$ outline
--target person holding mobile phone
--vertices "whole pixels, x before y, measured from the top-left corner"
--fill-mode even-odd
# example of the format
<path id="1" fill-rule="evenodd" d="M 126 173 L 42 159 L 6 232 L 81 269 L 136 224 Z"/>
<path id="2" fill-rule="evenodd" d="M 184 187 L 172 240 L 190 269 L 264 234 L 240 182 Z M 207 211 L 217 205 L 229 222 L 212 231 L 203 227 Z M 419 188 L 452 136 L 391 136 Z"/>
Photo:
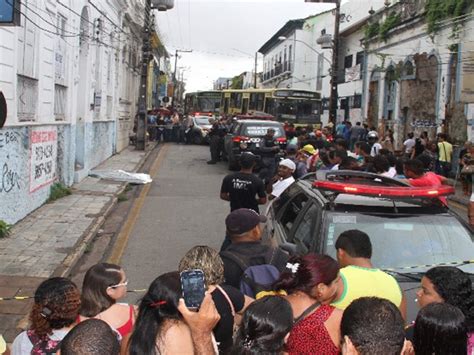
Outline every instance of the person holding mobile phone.
<path id="1" fill-rule="evenodd" d="M 219 316 L 209 295 L 205 295 L 198 312 L 187 308 L 182 297 L 180 274 L 175 271 L 161 275 L 152 282 L 147 292 L 143 297 L 139 305 L 138 314 L 133 332 L 128 342 L 122 344 L 122 354 L 138 355 L 149 354 L 214 354 L 215 352 L 212 341 L 212 329 L 219 320 Z"/>
<path id="2" fill-rule="evenodd" d="M 243 294 L 240 290 L 228 285 L 224 284 L 224 264 L 219 254 L 216 250 L 206 246 L 195 246 L 186 253 L 179 263 L 179 271 L 198 269 L 203 270 L 206 290 L 210 293 L 221 319 L 213 329 L 213 333 L 221 353 L 228 353 L 232 345 L 234 328 L 240 324 L 241 318 L 247 306 L 253 302 L 253 299 Z"/>

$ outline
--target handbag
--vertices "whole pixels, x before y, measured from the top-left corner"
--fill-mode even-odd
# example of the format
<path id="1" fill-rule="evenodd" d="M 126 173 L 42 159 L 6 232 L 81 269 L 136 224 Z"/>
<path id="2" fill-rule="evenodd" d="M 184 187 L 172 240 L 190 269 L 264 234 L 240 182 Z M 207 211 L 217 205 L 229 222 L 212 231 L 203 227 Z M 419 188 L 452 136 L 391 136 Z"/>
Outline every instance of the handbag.
<path id="1" fill-rule="evenodd" d="M 470 164 L 468 165 L 464 165 L 460 173 L 462 175 L 469 175 L 474 174 L 474 164 Z"/>

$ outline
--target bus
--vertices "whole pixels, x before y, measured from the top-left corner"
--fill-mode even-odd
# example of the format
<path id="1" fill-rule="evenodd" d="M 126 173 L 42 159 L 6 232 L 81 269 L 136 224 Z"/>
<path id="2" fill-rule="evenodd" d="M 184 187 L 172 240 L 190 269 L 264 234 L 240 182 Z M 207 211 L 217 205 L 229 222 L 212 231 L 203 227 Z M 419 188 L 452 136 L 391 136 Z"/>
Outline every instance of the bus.
<path id="1" fill-rule="evenodd" d="M 292 123 L 307 124 L 313 124 L 320 123 L 321 105 L 321 97 L 320 93 L 306 90 L 268 88 L 270 89 L 222 90 L 220 110 L 223 115 L 232 115 L 258 114 L 258 112 L 263 112 L 271 115 L 280 121 L 287 121 Z"/>
<path id="2" fill-rule="evenodd" d="M 219 115 L 221 96 L 221 91 L 201 91 L 189 93 L 185 93 L 185 105 L 184 109 L 186 114 L 191 115 L 196 113 L 211 114 Z"/>

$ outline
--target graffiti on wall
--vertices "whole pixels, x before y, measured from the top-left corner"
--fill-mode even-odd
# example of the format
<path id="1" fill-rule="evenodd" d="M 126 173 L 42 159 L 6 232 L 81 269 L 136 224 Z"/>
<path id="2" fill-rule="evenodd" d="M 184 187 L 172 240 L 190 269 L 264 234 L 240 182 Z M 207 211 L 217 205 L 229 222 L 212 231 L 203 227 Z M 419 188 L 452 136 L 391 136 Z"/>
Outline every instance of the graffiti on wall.
<path id="1" fill-rule="evenodd" d="M 30 192 L 33 192 L 44 186 L 53 182 L 56 178 L 57 144 L 57 132 L 56 128 L 48 128 L 47 130 L 39 128 L 40 129 L 33 129 L 30 138 Z"/>
<path id="2" fill-rule="evenodd" d="M 19 172 L 16 170 L 16 166 L 12 160 L 11 160 L 9 155 L 7 155 L 4 160 L 0 158 L 0 193 L 7 193 L 22 189 L 20 184 L 21 180 Z M 18 144 L 21 137 L 19 133 L 14 131 L 2 131 L 0 134 L 0 149 L 4 149 L 7 150 L 12 148 L 12 146 L 14 150 Z"/>

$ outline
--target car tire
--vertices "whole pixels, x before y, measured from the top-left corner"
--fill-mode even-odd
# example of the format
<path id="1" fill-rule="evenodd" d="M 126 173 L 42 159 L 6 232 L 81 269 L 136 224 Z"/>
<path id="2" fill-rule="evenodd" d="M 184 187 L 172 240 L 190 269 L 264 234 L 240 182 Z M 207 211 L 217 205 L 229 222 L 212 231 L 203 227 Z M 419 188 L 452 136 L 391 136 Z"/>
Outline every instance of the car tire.
<path id="1" fill-rule="evenodd" d="M 203 138 L 198 134 L 194 134 L 193 139 L 193 143 L 197 145 L 199 145 L 203 144 Z"/>
<path id="2" fill-rule="evenodd" d="M 231 158 L 233 157 L 228 156 L 228 169 L 232 171 L 235 171 L 239 169 L 239 165 L 237 161 L 234 159 Z"/>

